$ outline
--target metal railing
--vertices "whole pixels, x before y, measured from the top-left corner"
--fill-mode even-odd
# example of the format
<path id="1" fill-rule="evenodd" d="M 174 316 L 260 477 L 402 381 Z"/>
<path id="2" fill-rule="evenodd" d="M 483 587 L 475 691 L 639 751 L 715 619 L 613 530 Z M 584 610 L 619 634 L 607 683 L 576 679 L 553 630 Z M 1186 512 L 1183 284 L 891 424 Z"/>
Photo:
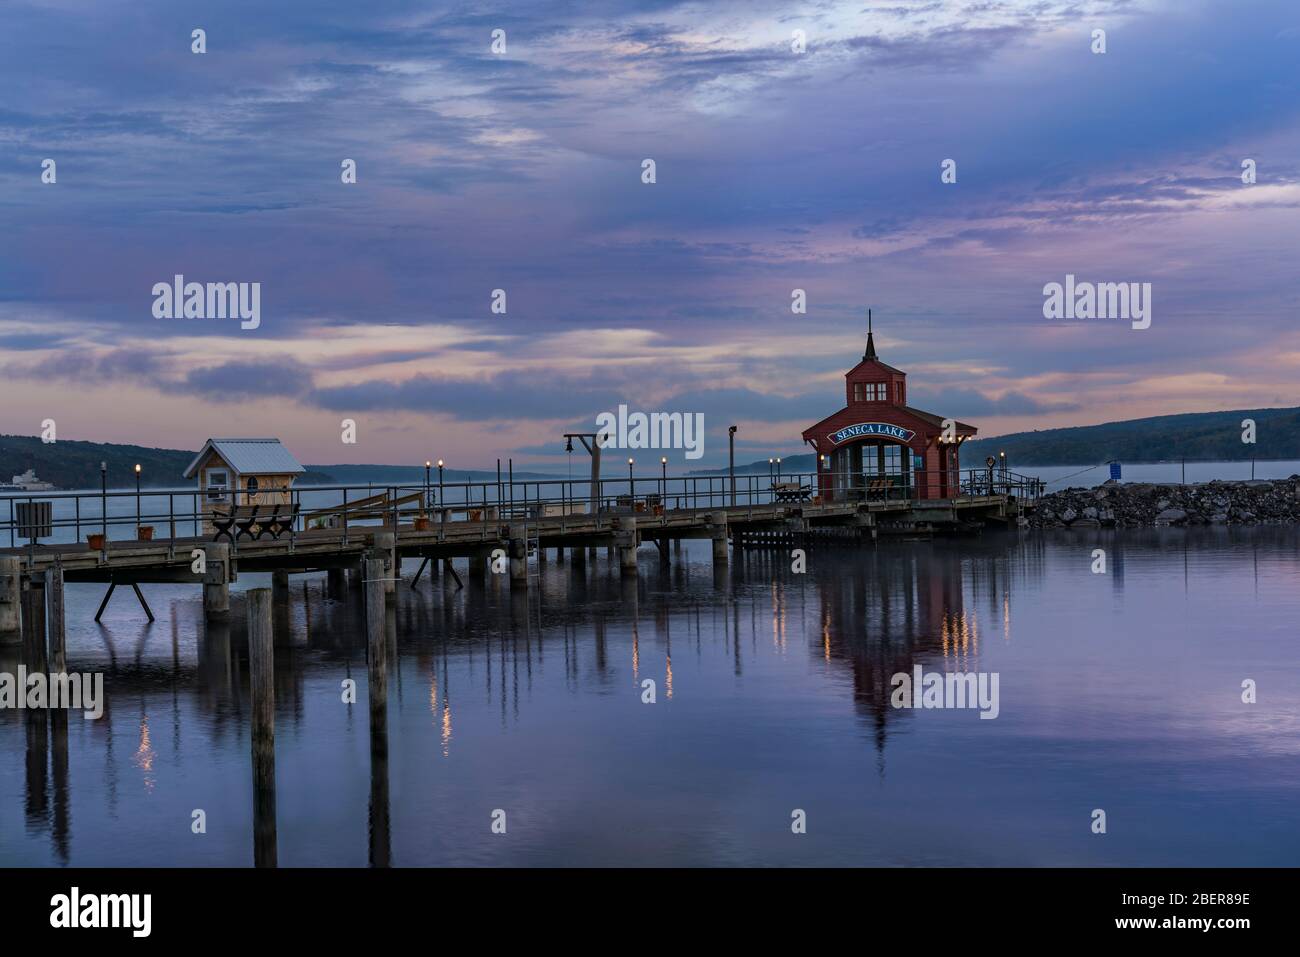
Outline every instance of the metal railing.
<path id="1" fill-rule="evenodd" d="M 390 484 L 297 486 L 290 489 L 228 490 L 220 500 L 197 488 L 129 489 L 34 492 L 0 495 L 0 547 L 21 548 L 44 544 L 82 543 L 95 534 L 110 542 L 212 538 L 212 511 L 255 504 L 270 509 L 275 503 L 294 507 L 294 516 L 284 532 L 291 541 L 314 532 L 331 532 L 346 544 L 357 529 L 392 528 L 424 519 L 432 531 L 449 522 L 479 522 L 486 539 L 492 525 L 518 523 L 534 526 L 538 519 L 621 515 L 626 514 L 699 513 L 723 508 L 783 504 L 904 502 L 917 498 L 922 488 L 935 497 L 935 476 L 816 473 L 773 472 L 729 475 L 673 476 L 630 476 L 626 478 L 581 479 L 528 479 Z M 942 485 L 954 494 L 1000 494 L 1038 497 L 1043 487 L 1040 481 L 1005 471 L 967 470 Z M 27 528 L 19 519 L 19 503 L 51 502 L 53 515 L 48 530 Z M 143 537 L 140 527 L 151 529 L 151 539 Z"/>

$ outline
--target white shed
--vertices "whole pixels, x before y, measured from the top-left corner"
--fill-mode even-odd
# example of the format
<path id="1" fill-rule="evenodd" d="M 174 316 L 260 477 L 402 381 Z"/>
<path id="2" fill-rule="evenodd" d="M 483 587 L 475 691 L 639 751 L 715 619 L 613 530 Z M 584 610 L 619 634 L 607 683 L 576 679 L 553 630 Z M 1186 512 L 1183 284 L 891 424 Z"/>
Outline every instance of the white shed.
<path id="1" fill-rule="evenodd" d="M 291 500 L 291 487 L 296 476 L 306 470 L 277 438 L 210 438 L 183 474 L 185 478 L 196 478 L 208 504 L 231 504 L 244 505 L 267 504 L 289 504 Z"/>

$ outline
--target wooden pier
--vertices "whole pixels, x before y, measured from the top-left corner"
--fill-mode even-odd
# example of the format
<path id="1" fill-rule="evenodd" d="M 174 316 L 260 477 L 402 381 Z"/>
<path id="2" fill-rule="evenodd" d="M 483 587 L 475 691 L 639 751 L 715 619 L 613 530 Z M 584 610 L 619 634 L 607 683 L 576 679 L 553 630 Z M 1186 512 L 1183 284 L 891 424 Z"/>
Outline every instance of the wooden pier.
<path id="1" fill-rule="evenodd" d="M 794 548 L 836 543 L 869 543 L 884 535 L 924 535 L 1015 523 L 1033 500 L 1014 487 L 970 489 L 970 493 L 943 500 L 899 497 L 826 502 L 780 500 L 778 483 L 749 482 L 740 493 L 709 481 L 707 488 L 687 488 L 686 480 L 638 479 L 626 482 L 631 494 L 590 496 L 566 487 L 550 499 L 523 488 L 464 486 L 459 504 L 431 505 L 431 497 L 394 487 L 386 501 L 406 504 L 405 510 L 376 508 L 374 492 L 362 498 L 371 524 L 296 528 L 280 536 L 215 541 L 207 534 L 138 541 L 96 536 L 97 542 L 38 543 L 0 549 L 0 633 L 13 640 L 35 623 L 34 605 L 62 632 L 63 583 L 100 583 L 108 586 L 104 604 L 117 586 L 130 586 L 151 617 L 139 586 L 152 583 L 189 583 L 202 586 L 205 617 L 222 618 L 230 613 L 229 586 L 242 573 L 273 573 L 273 588 L 287 588 L 289 574 L 328 572 L 335 591 L 349 572 L 366 581 L 365 562 L 381 561 L 384 594 L 391 595 L 402 578 L 403 559 L 420 560 L 416 581 L 428 566 L 445 568 L 459 586 L 481 584 L 490 570 L 508 576 L 513 587 L 527 588 L 529 557 L 543 563 L 549 551 L 561 562 L 567 548 L 575 563 L 585 562 L 591 550 L 604 547 L 626 574 L 636 574 L 639 546 L 654 544 L 661 562 L 670 562 L 673 543 L 689 539 L 710 539 L 714 565 L 726 566 L 730 548 Z M 190 524 L 202 529 L 198 514 L 170 515 L 170 528 Z M 465 578 L 451 565 L 454 559 L 468 559 Z M 637 497 L 635 482 L 656 490 Z M 93 520 L 84 520 L 80 501 L 78 523 L 98 527 Z M 667 487 L 675 480 L 683 483 L 682 495 Z M 342 505 L 332 511 L 344 516 L 349 510 Z"/>

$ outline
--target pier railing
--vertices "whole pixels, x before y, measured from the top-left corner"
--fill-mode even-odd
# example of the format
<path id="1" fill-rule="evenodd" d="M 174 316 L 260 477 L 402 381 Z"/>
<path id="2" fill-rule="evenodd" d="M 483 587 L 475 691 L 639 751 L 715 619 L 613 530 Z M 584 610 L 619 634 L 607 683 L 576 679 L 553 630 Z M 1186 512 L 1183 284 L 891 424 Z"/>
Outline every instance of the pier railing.
<path id="1" fill-rule="evenodd" d="M 107 542 L 213 538 L 212 512 L 247 505 L 265 506 L 267 519 L 274 505 L 289 506 L 281 538 L 330 529 L 345 541 L 359 529 L 427 525 L 433 529 L 446 522 L 517 523 L 528 525 L 549 517 L 634 514 L 699 513 L 721 508 L 784 504 L 876 501 L 905 503 L 918 497 L 917 479 L 900 475 L 771 472 L 682 476 L 653 475 L 589 480 L 555 478 L 446 482 L 300 486 L 289 489 L 227 490 L 219 499 L 196 487 L 32 492 L 0 495 L 0 547 L 17 548 L 85 541 L 98 534 Z M 1003 495 L 1036 498 L 1041 492 L 1041 481 L 1005 471 L 967 470 L 944 483 L 953 495 Z"/>

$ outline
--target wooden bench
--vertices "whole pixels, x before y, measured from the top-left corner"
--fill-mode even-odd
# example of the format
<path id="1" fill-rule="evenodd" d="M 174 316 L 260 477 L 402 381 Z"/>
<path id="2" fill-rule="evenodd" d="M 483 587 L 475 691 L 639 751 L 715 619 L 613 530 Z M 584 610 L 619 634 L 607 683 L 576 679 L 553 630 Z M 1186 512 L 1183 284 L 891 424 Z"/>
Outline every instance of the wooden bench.
<path id="1" fill-rule="evenodd" d="M 270 534 L 273 539 L 277 540 L 286 532 L 292 533 L 295 521 L 299 513 L 300 505 L 295 503 L 291 504 L 284 503 L 273 506 L 272 515 L 264 520 L 259 520 L 259 530 L 256 537 L 260 539 L 264 534 Z"/>
<path id="2" fill-rule="evenodd" d="M 255 541 L 267 535 L 277 540 L 285 531 L 291 531 L 300 509 L 298 504 L 279 504 L 275 505 L 251 505 L 235 506 L 225 512 L 214 510 L 211 519 L 214 530 L 213 542 L 218 541 L 223 535 L 233 543 L 245 536 Z"/>
<path id="3" fill-rule="evenodd" d="M 812 487 L 795 482 L 784 482 L 778 483 L 774 482 L 771 487 L 776 502 L 800 502 L 808 499 Z"/>
<path id="4" fill-rule="evenodd" d="M 866 490 L 868 498 L 887 498 L 894 487 L 894 481 L 888 478 L 873 478 L 867 483 Z"/>
<path id="5" fill-rule="evenodd" d="M 253 538 L 251 528 L 257 523 L 259 506 L 253 505 L 233 506 L 224 512 L 214 509 L 211 520 L 214 530 L 213 542 L 218 541 L 223 535 L 233 543 L 245 534 Z"/>

